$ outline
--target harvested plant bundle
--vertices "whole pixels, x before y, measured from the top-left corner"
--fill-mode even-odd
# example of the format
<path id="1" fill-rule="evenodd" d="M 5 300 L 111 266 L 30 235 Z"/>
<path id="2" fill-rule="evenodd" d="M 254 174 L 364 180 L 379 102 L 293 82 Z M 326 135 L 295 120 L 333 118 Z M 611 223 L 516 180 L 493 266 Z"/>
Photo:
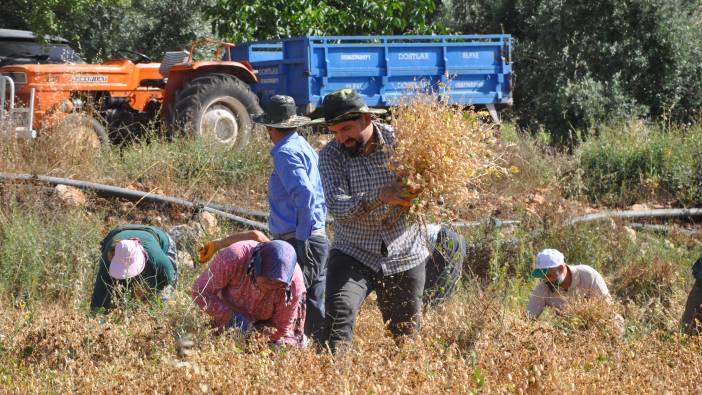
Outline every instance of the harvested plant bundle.
<path id="1" fill-rule="evenodd" d="M 488 176 L 506 174 L 505 169 L 501 167 L 493 127 L 481 121 L 476 113 L 447 103 L 440 95 L 425 92 L 417 89 L 405 96 L 393 111 L 393 125 L 395 129 L 396 147 L 391 156 L 389 168 L 401 178 L 403 183 L 413 190 L 422 190 L 416 203 L 410 208 L 410 215 L 421 222 L 431 219 L 450 219 L 454 217 L 456 208 L 477 200 L 479 196 L 478 188 Z"/>

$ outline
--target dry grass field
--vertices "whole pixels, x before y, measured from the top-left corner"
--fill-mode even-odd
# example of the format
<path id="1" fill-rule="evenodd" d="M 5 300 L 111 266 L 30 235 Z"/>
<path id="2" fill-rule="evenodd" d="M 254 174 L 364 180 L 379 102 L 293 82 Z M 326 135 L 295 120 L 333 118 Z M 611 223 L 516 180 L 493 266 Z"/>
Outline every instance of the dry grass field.
<path id="1" fill-rule="evenodd" d="M 102 198 L 87 192 L 87 203 L 76 208 L 54 198 L 52 189 L 35 183 L 0 183 L 0 392 L 5 393 L 373 393 L 702 393 L 702 340 L 678 335 L 678 321 L 691 283 L 690 266 L 702 251 L 701 234 L 633 232 L 616 220 L 565 227 L 564 219 L 605 204 L 592 198 L 587 176 L 576 171 L 597 149 L 592 142 L 570 157 L 553 151 L 537 139 L 502 130 L 505 168 L 515 168 L 511 177 L 482 187 L 480 203 L 460 210 L 461 220 L 475 220 L 490 215 L 522 221 L 520 225 L 499 227 L 490 224 L 461 230 L 470 244 L 460 288 L 450 301 L 425 313 L 419 338 L 397 346 L 386 333 L 372 296 L 364 305 L 357 324 L 353 348 L 336 357 L 314 350 L 271 349 L 259 339 L 243 339 L 237 332 L 213 335 L 205 318 L 189 298 L 189 289 L 200 268 L 183 267 L 175 300 L 165 305 L 155 300 L 138 304 L 125 301 L 103 320 L 88 316 L 88 301 L 96 273 L 97 243 L 109 228 L 119 222 L 157 220 L 165 227 L 190 222 L 190 212 Z M 169 194 L 184 198 L 209 200 L 265 210 L 265 180 L 270 170 L 267 141 L 255 142 L 242 152 L 230 152 L 203 141 L 142 141 L 119 147 L 96 148 L 77 144 L 59 144 L 63 139 L 53 136 L 30 143 L 6 140 L 0 144 L 0 171 L 71 177 Z M 604 274 L 615 300 L 614 307 L 590 302 L 577 304 L 559 314 L 548 313 L 538 321 L 525 320 L 523 312 L 533 281 L 528 276 L 535 253 L 546 246 L 561 249 L 570 261 L 592 265 Z M 612 309 L 624 315 L 627 330 L 619 337 L 611 326 Z M 640 195 L 649 204 L 669 203 L 672 190 L 664 196 Z M 229 233 L 234 227 L 221 221 L 213 237 Z M 184 337 L 193 340 L 192 348 L 183 349 Z M 694 223 L 685 230 L 700 230 Z"/>

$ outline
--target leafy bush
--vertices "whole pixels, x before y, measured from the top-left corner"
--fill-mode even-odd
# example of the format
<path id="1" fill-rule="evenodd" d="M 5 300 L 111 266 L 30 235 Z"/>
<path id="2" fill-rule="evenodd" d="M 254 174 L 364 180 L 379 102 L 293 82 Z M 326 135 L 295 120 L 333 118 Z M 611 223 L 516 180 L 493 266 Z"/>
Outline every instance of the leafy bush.
<path id="1" fill-rule="evenodd" d="M 212 4 L 214 0 L 76 0 L 56 1 L 40 0 L 36 1 L 18 0 L 5 1 L 8 24 L 2 27 L 31 30 L 41 34 L 57 34 L 73 41 L 85 58 L 92 61 L 111 58 L 123 58 L 117 51 L 122 48 L 145 53 L 159 62 L 164 52 L 186 49 L 192 40 L 212 35 L 210 21 L 204 14 L 204 7 Z"/>
<path id="2" fill-rule="evenodd" d="M 601 123 L 624 117 L 648 114 L 654 118 L 687 122 L 695 117 L 702 107 L 702 29 L 699 23 L 699 10 L 702 2 L 698 0 L 606 0 L 591 2 L 548 0 L 513 1 L 509 0 L 482 0 L 474 2 L 451 1 L 447 7 L 446 24 L 457 31 L 483 33 L 508 32 L 514 36 L 514 69 L 518 77 L 515 87 L 515 111 L 521 125 L 537 130 L 542 126 L 556 135 L 558 140 L 567 141 L 572 128 L 588 129 Z"/>
<path id="3" fill-rule="evenodd" d="M 570 81 L 558 89 L 556 96 L 558 102 L 558 106 L 561 110 L 563 119 L 571 122 L 570 127 L 576 130 L 587 130 L 593 127 L 599 128 L 604 121 L 613 122 L 621 121 L 645 114 L 645 107 L 636 104 L 624 91 L 618 74 L 609 81 L 601 81 L 588 76 L 574 81 Z"/>
<path id="4" fill-rule="evenodd" d="M 433 0 L 387 1 L 366 0 L 344 1 L 325 0 L 321 1 L 311 0 L 286 1 L 280 0 L 262 2 L 253 0 L 244 1 L 218 0 L 206 10 L 211 18 L 215 31 L 222 36 L 235 42 L 300 36 L 305 35 L 360 35 L 383 34 L 425 34 L 445 31 L 442 25 L 433 23 L 434 17 L 440 9 L 440 2 Z"/>
<path id="5" fill-rule="evenodd" d="M 607 128 L 602 135 L 589 140 L 578 149 L 573 167 L 579 169 L 578 178 L 569 180 L 570 191 L 580 189 L 589 200 L 606 205 L 623 206 L 656 198 L 672 199 L 680 205 L 689 206 L 702 206 L 702 128 L 698 126 L 687 128 L 678 128 L 667 131 L 635 123 L 613 128 Z M 580 182 L 581 186 L 571 185 Z"/>

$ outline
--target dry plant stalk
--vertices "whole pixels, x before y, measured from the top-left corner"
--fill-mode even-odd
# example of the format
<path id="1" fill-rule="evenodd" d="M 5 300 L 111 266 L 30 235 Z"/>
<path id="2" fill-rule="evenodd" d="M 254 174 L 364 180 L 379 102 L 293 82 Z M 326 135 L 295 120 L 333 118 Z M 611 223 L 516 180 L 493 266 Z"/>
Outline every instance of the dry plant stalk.
<path id="1" fill-rule="evenodd" d="M 403 183 L 413 189 L 421 189 L 421 193 L 409 212 L 410 217 L 422 222 L 429 220 L 442 220 L 455 218 L 455 209 L 477 200 L 480 196 L 479 188 L 489 177 L 507 174 L 506 168 L 502 168 L 493 126 L 480 120 L 476 113 L 447 103 L 439 94 L 427 92 L 415 87 L 403 97 L 398 105 L 393 111 L 393 126 L 395 130 L 396 142 L 395 150 L 391 155 L 389 168 L 402 179 Z"/>
<path id="2" fill-rule="evenodd" d="M 472 392 L 499 393 L 664 393 L 674 387 L 683 393 L 700 393 L 699 373 L 702 362 L 702 338 L 676 337 L 672 332 L 644 331 L 626 340 L 604 335 L 597 324 L 568 331 L 557 325 L 560 319 L 533 321 L 524 318 L 521 310 L 507 311 L 501 304 L 503 296 L 469 288 L 465 294 L 429 311 L 417 341 L 398 348 L 387 333 L 375 301 L 369 300 L 361 307 L 351 351 L 334 357 L 314 350 L 274 349 L 249 343 L 232 332 L 217 336 L 211 334 L 206 316 L 193 306 L 188 292 L 181 292 L 174 303 L 155 311 L 142 305 L 127 312 L 114 311 L 104 323 L 87 317 L 85 309 L 48 303 L 20 307 L 0 298 L 0 388 L 2 393 L 42 393 L 51 392 L 104 393 L 123 388 L 135 393 L 241 393 L 243 388 L 252 393 L 419 393 L 460 394 Z M 187 355 L 178 355 L 175 333 L 182 330 L 190 332 L 194 344 Z M 607 317 L 593 311 L 600 321 Z M 676 324 L 678 316 L 668 318 Z"/>
<path id="3" fill-rule="evenodd" d="M 51 128 L 40 129 L 37 139 L 27 139 L 15 137 L 14 132 L 9 129 L 0 130 L 0 167 L 9 172 L 27 172 L 41 174 L 53 174 L 57 172 L 61 174 L 80 174 L 85 175 L 94 173 L 96 166 L 101 154 L 101 148 L 100 143 L 93 131 L 78 123 L 60 124 Z"/>

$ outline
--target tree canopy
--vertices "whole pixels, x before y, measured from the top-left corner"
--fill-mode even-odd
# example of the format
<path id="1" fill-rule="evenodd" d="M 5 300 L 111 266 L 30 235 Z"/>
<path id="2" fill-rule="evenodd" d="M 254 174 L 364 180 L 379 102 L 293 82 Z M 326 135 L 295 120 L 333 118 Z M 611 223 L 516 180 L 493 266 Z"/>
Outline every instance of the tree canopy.
<path id="1" fill-rule="evenodd" d="M 207 14 L 212 17 L 214 30 L 223 37 L 235 42 L 307 35 L 357 35 L 380 34 L 424 34 L 439 33 L 445 31 L 442 25 L 434 23 L 441 9 L 441 1 L 431 0 L 353 0 L 349 1 L 319 0 L 300 0 L 296 1 L 276 0 L 249 0 L 243 1 L 217 0 L 214 5 L 207 8 Z"/>
<path id="2" fill-rule="evenodd" d="M 514 69 L 517 75 L 515 87 L 515 112 L 520 124 L 534 128 L 543 127 L 564 137 L 572 129 L 587 130 L 603 122 L 634 116 L 687 122 L 696 118 L 702 106 L 702 33 L 700 13 L 702 0 L 597 0 L 593 1 L 565 0 L 479 0 L 475 1 L 454 1 L 449 6 L 452 17 L 449 26 L 456 30 L 489 33 L 503 30 L 514 37 Z"/>
<path id="3" fill-rule="evenodd" d="M 0 27 L 32 30 L 40 34 L 56 34 L 71 39 L 89 60 L 115 56 L 118 48 L 135 50 L 159 59 L 164 51 L 185 48 L 193 39 L 213 36 L 235 42 L 307 35 L 419 34 L 446 33 L 511 33 L 514 38 L 515 103 L 512 113 L 519 124 L 530 129 L 545 128 L 560 136 L 568 136 L 571 130 L 590 130 L 605 122 L 632 117 L 646 117 L 656 120 L 687 122 L 698 118 L 702 103 L 702 0 L 391 0 L 152 0 L 6 0 Z"/>

